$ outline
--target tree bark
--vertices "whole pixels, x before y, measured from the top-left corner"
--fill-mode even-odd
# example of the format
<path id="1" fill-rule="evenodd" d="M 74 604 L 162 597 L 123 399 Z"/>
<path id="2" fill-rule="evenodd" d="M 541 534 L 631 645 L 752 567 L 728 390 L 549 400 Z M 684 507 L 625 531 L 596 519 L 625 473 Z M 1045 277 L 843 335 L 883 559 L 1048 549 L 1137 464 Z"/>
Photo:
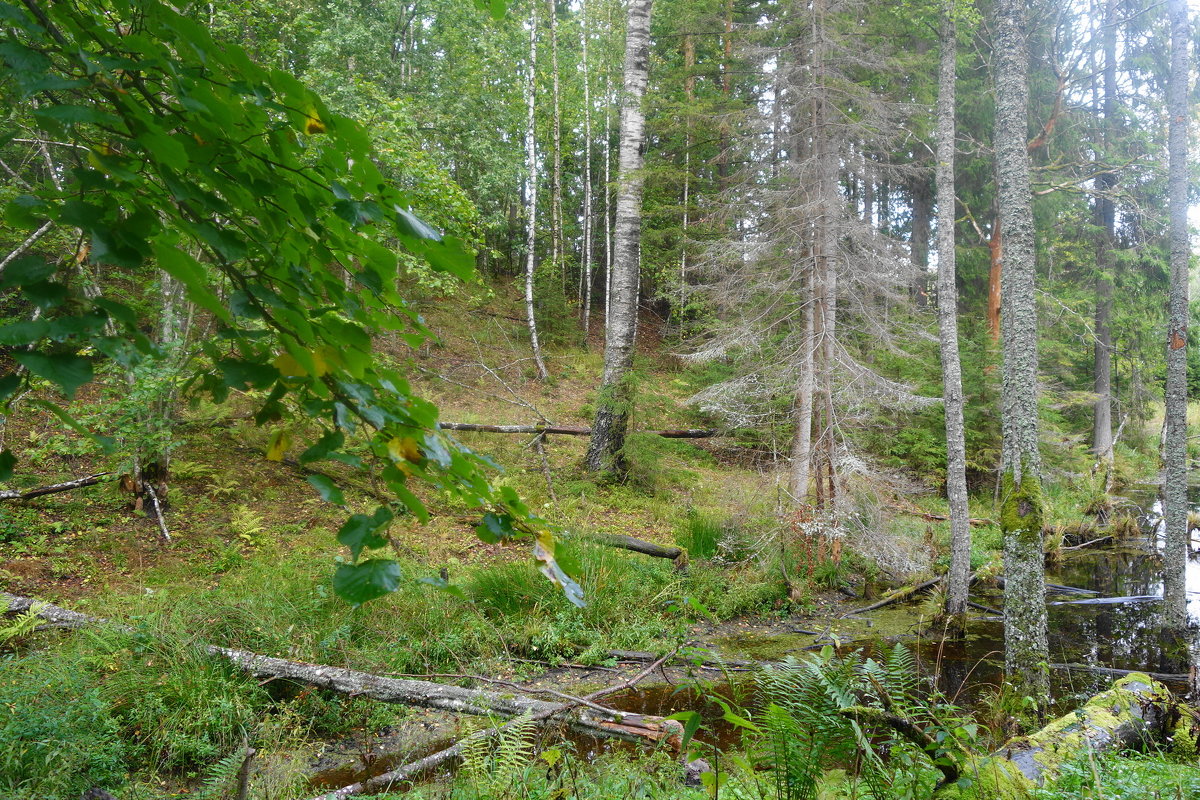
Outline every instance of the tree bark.
<path id="1" fill-rule="evenodd" d="M 27 500 L 42 496 L 69 491 L 79 488 L 95 485 L 105 481 L 115 479 L 117 473 L 109 472 L 102 472 L 68 481 L 27 490 L 8 490 L 0 491 L 0 502 L 11 500 Z"/>
<path id="2" fill-rule="evenodd" d="M 1027 134 L 1028 120 L 1028 50 L 1025 0 L 998 0 L 995 7 L 994 53 L 997 114 L 995 136 L 999 207 L 1003 213 L 1002 244 L 1004 263 L 1002 281 L 1003 376 L 1002 381 L 1002 503 L 1001 526 L 1004 537 L 1004 568 L 1008 586 L 1005 595 L 1005 665 L 1007 678 L 1019 694 L 1033 697 L 1040 705 L 1048 701 L 1048 652 L 1042 527 L 1043 513 L 1038 442 L 1038 375 L 1034 229 Z"/>
<path id="3" fill-rule="evenodd" d="M 951 528 L 951 558 L 946 599 L 946 613 L 951 619 L 961 621 L 966 614 L 969 590 L 971 538 L 965 468 L 964 404 L 958 339 L 955 234 L 955 130 L 957 31 L 954 5 L 948 1 L 943 4 L 940 37 L 941 48 L 937 108 L 937 161 L 935 177 L 937 214 L 938 258 L 938 284 L 937 301 L 947 453 L 946 491 L 949 505 Z"/>
<path id="4" fill-rule="evenodd" d="M 532 353 L 539 379 L 546 380 L 548 376 L 542 355 L 537 327 L 534 304 L 534 276 L 536 267 L 537 195 L 538 174 L 536 140 L 536 82 L 538 7 L 536 1 L 532 6 L 530 27 L 528 75 L 526 88 L 527 126 L 525 139 L 527 179 L 526 198 L 526 242 L 525 303 Z"/>
<path id="5" fill-rule="evenodd" d="M 643 175 L 642 170 L 645 142 L 645 117 L 642 105 L 648 81 L 651 0 L 632 0 L 629 7 L 624 69 L 624 90 L 621 109 L 618 190 L 614 247 L 614 262 L 611 274 L 610 308 L 606 333 L 605 361 L 592 437 L 585 460 L 588 471 L 623 475 L 626 468 L 622 454 L 633 396 L 633 388 L 630 374 L 636 338 L 640 271 L 639 264 Z"/>
<path id="6" fill-rule="evenodd" d="M 794 503 L 799 504 L 808 503 L 812 441 L 812 424 L 814 381 L 815 303 L 811 299 L 804 313 L 804 334 L 802 338 L 798 385 L 794 402 L 794 430 L 791 451 L 791 462 L 789 492 Z M 812 287 L 813 271 L 810 265 L 808 272 L 809 295 L 816 295 Z"/>
<path id="7" fill-rule="evenodd" d="M 509 434 L 535 434 L 591 436 L 593 432 L 591 428 L 569 426 L 539 425 L 494 425 L 470 423 L 439 422 L 439 427 L 444 430 Z M 664 430 L 647 430 L 638 432 L 659 436 L 663 438 L 709 438 L 717 435 L 717 431 L 712 429 L 666 429 Z"/>
<path id="8" fill-rule="evenodd" d="M 1104 151 L 1097 166 L 1095 213 L 1097 226 L 1100 230 L 1097 246 L 1097 272 L 1095 286 L 1094 392 L 1096 396 L 1093 419 L 1093 449 L 1104 472 L 1107 491 L 1113 455 L 1112 406 L 1112 371 L 1111 364 L 1113 348 L 1111 325 L 1113 286 L 1115 223 L 1115 204 L 1111 195 L 1117 180 L 1111 172 L 1103 171 L 1116 124 L 1116 0 L 1105 0 L 1102 29 L 1104 98 L 1102 104 L 1103 117 L 1101 127 L 1100 141 Z"/>
<path id="9" fill-rule="evenodd" d="M 552 171 L 551 221 L 552 231 L 552 268 L 559 271 L 564 292 L 566 283 L 566 269 L 564 259 L 563 212 L 562 197 L 562 174 L 560 84 L 558 47 L 557 0 L 547 0 L 549 7 L 548 14 L 551 45 L 552 99 L 552 120 L 553 138 Z"/>
<path id="10" fill-rule="evenodd" d="M 588 348 L 588 337 L 590 329 L 590 315 L 592 299 L 593 225 L 592 147 L 591 104 L 590 84 L 591 80 L 588 46 L 590 32 L 588 22 L 588 0 L 581 0 L 580 10 L 581 20 L 581 60 L 584 106 L 584 162 L 582 214 L 583 242 L 583 258 L 580 300 L 581 308 L 581 325 L 584 335 L 584 348 Z"/>
<path id="11" fill-rule="evenodd" d="M 1169 130 L 1168 135 L 1168 201 L 1170 220 L 1170 288 L 1168 329 L 1166 338 L 1167 370 L 1165 397 L 1163 494 L 1165 530 L 1164 559 L 1164 621 L 1169 628 L 1183 632 L 1187 624 L 1186 573 L 1188 556 L 1187 491 L 1187 376 L 1186 349 L 1189 306 L 1188 267 L 1190 253 L 1188 234 L 1188 182 L 1189 62 L 1190 23 L 1186 0 L 1168 0 L 1171 35 L 1171 66 L 1168 87 Z"/>
<path id="12" fill-rule="evenodd" d="M 1140 745 L 1144 740 L 1165 734 L 1165 726 L 1170 717 L 1171 695 L 1165 687 L 1141 673 L 1135 673 L 1116 682 L 1112 688 L 1092 698 L 1081 708 L 1053 722 L 1030 736 L 1013 738 L 988 758 L 967 767 L 968 774 L 974 773 L 978 796 L 1018 796 L 1057 777 L 1061 767 L 1088 752 L 1096 753 L 1113 752 Z"/>

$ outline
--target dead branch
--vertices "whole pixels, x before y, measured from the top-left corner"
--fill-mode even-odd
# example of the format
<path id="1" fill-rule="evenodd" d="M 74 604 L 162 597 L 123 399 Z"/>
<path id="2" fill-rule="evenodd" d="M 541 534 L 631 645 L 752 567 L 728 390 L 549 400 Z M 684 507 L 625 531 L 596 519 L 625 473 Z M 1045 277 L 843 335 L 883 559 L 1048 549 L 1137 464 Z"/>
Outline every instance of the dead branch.
<path id="1" fill-rule="evenodd" d="M 117 473 L 111 472 L 102 472 L 60 483 L 23 491 L 17 490 L 10 490 L 0 491 L 0 502 L 10 500 L 27 500 L 46 495 L 64 492 L 93 485 L 113 479 Z"/>
<path id="2" fill-rule="evenodd" d="M 540 425 L 497 425 L 449 422 L 440 422 L 439 427 L 443 430 L 508 434 L 560 435 L 591 436 L 591 428 L 574 426 Z M 637 433 L 655 435 L 665 438 L 710 438 L 718 435 L 714 429 L 674 429 L 672 430 L 653 430 L 637 431 Z"/>

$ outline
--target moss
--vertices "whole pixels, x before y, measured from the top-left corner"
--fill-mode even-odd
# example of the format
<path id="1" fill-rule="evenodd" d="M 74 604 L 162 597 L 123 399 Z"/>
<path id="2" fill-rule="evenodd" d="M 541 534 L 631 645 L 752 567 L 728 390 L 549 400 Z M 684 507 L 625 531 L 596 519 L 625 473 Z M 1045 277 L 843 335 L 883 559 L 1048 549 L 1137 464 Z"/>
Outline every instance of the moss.
<path id="1" fill-rule="evenodd" d="M 995 755 L 979 759 L 966 767 L 963 772 L 974 779 L 975 787 L 965 791 L 952 787 L 938 797 L 956 798 L 981 797 L 1011 800 L 1027 797 L 1035 783 L 1018 769 L 1018 761 L 1039 772 L 1041 783 L 1054 779 L 1065 766 L 1087 748 L 1084 735 L 1088 729 L 1115 729 L 1134 705 L 1144 702 L 1146 695 L 1145 687 L 1149 687 L 1153 703 L 1170 703 L 1170 691 L 1144 674 L 1134 673 L 1119 680 L 1108 690 L 1095 696 L 1079 709 L 1055 720 L 1033 735 L 1012 739 Z"/>
<path id="2" fill-rule="evenodd" d="M 1022 544 L 1039 544 L 1045 516 L 1045 499 L 1040 481 L 1027 471 L 1023 474 L 1019 485 L 1014 485 L 1013 471 L 1009 468 L 1003 475 L 1002 483 L 1001 528 L 1003 532 L 1018 532 Z"/>

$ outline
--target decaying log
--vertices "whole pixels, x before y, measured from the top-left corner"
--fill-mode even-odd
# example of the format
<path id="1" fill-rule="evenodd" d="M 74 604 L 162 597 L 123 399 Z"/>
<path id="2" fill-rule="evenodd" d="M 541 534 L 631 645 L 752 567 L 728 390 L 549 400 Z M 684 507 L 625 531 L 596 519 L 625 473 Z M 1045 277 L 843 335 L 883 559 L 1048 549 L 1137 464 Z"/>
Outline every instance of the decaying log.
<path id="1" fill-rule="evenodd" d="M 665 726 L 661 718 L 648 715 L 630 714 L 591 707 L 576 709 L 570 704 L 548 702 L 509 694 L 469 689 L 426 681 L 390 678 L 337 667 L 309 664 L 271 657 L 234 649 L 209 645 L 204 648 L 208 653 L 225 658 L 239 668 L 260 679 L 286 679 L 352 696 L 362 696 L 385 702 L 473 715 L 511 717 L 527 714 L 561 715 L 574 729 L 594 736 L 621 738 L 636 741 L 658 741 L 671 735 L 672 726 Z M 39 616 L 47 621 L 68 627 L 80 627 L 107 621 L 48 604 L 43 605 L 32 599 L 0 593 L 0 598 L 8 603 L 7 613 L 22 612 L 36 607 Z"/>
<path id="2" fill-rule="evenodd" d="M 508 434 L 528 434 L 590 436 L 592 431 L 590 427 L 550 425 L 497 425 L 449 422 L 439 422 L 439 427 L 443 430 Z M 667 430 L 643 430 L 636 433 L 655 435 L 664 438 L 711 438 L 718 435 L 715 429 L 671 429 Z"/>
<path id="3" fill-rule="evenodd" d="M 924 511 L 918 508 L 913 508 L 889 503 L 888 508 L 929 521 L 950 521 L 950 516 Z M 970 525 L 978 527 L 989 526 L 998 526 L 997 522 L 993 520 L 984 518 L 970 518 L 968 521 Z"/>
<path id="4" fill-rule="evenodd" d="M 1115 751 L 1136 745 L 1147 739 L 1164 734 L 1172 713 L 1170 690 L 1143 673 L 1134 673 L 1119 680 L 1108 690 L 1095 696 L 1081 708 L 1058 719 L 1031 736 L 1014 738 L 997 751 L 968 765 L 962 772 L 975 778 L 976 786 L 969 789 L 970 797 L 983 796 L 999 799 L 1025 798 L 1031 789 L 1055 778 L 1062 765 L 1087 752 Z M 942 797 L 960 797 L 959 789 L 949 786 Z"/>
<path id="5" fill-rule="evenodd" d="M 443 750 L 380 775 L 323 794 L 312 800 L 336 800 L 340 798 L 386 791 L 400 783 L 414 780 L 445 764 L 455 761 L 461 756 L 464 746 L 470 741 L 495 737 L 519 724 L 521 720 L 514 720 L 498 727 L 479 731 Z M 678 649 L 655 660 L 650 665 L 633 677 L 613 686 L 592 693 L 581 699 L 586 702 L 597 700 L 632 687 L 672 658 L 678 653 Z M 674 732 L 671 738 L 682 735 L 682 726 L 674 720 L 665 720 L 663 724 Z M 543 713 L 531 716 L 532 721 L 540 721 L 553 717 L 555 712 Z M 681 745 L 681 740 L 670 741 L 678 749 Z"/>
<path id="6" fill-rule="evenodd" d="M 620 534 L 600 534 L 591 538 L 598 543 L 617 548 L 631 551 L 654 557 L 669 559 L 675 562 L 677 568 L 683 569 L 687 564 L 687 551 L 677 546 L 667 546 L 641 540 L 631 536 Z"/>
<path id="7" fill-rule="evenodd" d="M 688 656 L 672 656 L 669 661 L 688 663 L 697 663 L 702 666 L 716 668 L 750 668 L 761 665 L 762 662 L 758 662 L 732 659 L 722 659 L 695 653 Z M 659 657 L 652 653 L 640 651 L 618 650 L 609 650 L 605 656 L 619 662 L 648 662 L 663 661 Z"/>
<path id="8" fill-rule="evenodd" d="M 94 485 L 116 478 L 116 472 L 102 472 L 64 482 L 22 491 L 18 490 L 6 490 L 0 491 L 0 501 L 19 500 L 27 500 L 46 495 L 63 492 Z"/>
<path id="9" fill-rule="evenodd" d="M 880 600 L 867 606 L 852 610 L 841 616 L 843 617 L 875 610 L 895 603 L 904 601 L 918 593 L 929 589 L 942 582 L 945 578 L 941 576 L 916 585 L 902 588 L 897 590 Z"/>
<path id="10" fill-rule="evenodd" d="M 1076 671 L 1083 671 L 1113 677 L 1123 677 L 1137 674 L 1146 675 L 1152 679 L 1163 683 L 1184 684 L 1190 684 L 1192 675 L 1185 673 L 1164 673 L 1112 668 L 1084 664 L 1068 663 L 1051 663 L 1047 666 L 1053 669 L 1062 669 Z"/>

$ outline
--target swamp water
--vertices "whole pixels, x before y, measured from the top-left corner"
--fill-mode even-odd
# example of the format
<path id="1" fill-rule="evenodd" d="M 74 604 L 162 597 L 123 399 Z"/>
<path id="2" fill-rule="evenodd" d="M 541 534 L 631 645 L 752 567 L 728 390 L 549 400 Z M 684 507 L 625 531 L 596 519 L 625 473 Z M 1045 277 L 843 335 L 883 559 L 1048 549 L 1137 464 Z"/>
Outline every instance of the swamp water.
<path id="1" fill-rule="evenodd" d="M 1141 504 L 1141 535 L 1120 540 L 1112 547 L 1095 547 L 1066 553 L 1059 564 L 1047 568 L 1047 582 L 1088 590 L 1089 594 L 1048 594 L 1048 619 L 1051 661 L 1055 663 L 1160 673 L 1187 673 L 1192 656 L 1167 650 L 1159 621 L 1162 590 L 1162 510 L 1152 487 L 1129 493 L 1129 500 Z M 1003 623 L 998 618 L 982 617 L 973 621 L 965 640 L 942 643 L 915 634 L 898 637 L 914 650 L 921 674 L 955 704 L 970 709 L 1003 683 Z M 736 706 L 753 708 L 757 698 L 752 681 L 729 683 L 720 673 L 708 672 L 704 689 L 685 683 L 644 685 L 605 699 L 606 706 L 626 712 L 663 716 L 690 710 L 700 713 L 704 725 L 696 738 L 723 749 L 737 747 L 740 731 L 723 721 L 724 708 L 712 698 L 716 695 Z M 454 743 L 448 738 L 416 751 L 389 753 L 364 766 L 356 765 L 325 771 L 314 776 L 311 788 L 325 791 L 377 775 Z M 1111 684 L 1112 676 L 1093 671 L 1052 668 L 1051 685 L 1056 714 L 1068 711 Z M 732 658 L 756 651 L 776 649 L 798 655 L 812 647 L 815 636 L 745 634 L 729 641 L 739 652 L 726 654 Z M 631 745 L 617 740 L 601 740 L 567 731 L 564 738 L 584 757 Z M 888 620 L 881 630 L 896 630 L 898 617 L 916 627 L 921 620 L 914 606 L 900 606 L 867 613 L 868 620 Z M 1190 617 L 1200 623 L 1200 558 L 1189 559 L 1187 581 Z M 858 641 L 840 645 L 839 650 L 884 659 L 892 645 Z M 1001 592 L 983 590 L 972 599 L 997 609 L 1003 602 Z M 1200 512 L 1200 490 L 1192 490 L 1192 508 Z M 1191 642 L 1193 652 L 1200 652 L 1200 640 Z M 1200 551 L 1200 539 L 1193 538 L 1193 546 Z"/>

